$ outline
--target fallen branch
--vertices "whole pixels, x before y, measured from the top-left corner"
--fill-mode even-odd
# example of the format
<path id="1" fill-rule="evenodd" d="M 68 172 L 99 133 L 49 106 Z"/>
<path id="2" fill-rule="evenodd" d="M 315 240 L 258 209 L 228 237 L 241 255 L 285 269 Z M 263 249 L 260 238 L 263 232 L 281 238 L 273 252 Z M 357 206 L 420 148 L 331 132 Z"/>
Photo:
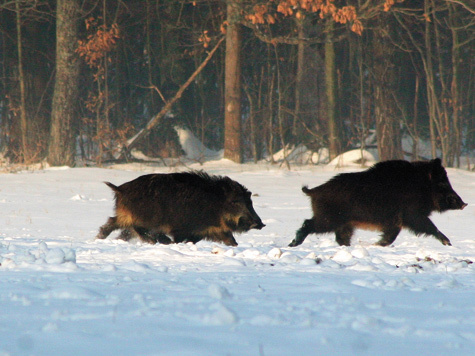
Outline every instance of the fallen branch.
<path id="1" fill-rule="evenodd" d="M 189 85 L 193 82 L 196 77 L 204 68 L 211 59 L 214 54 L 220 45 L 223 41 L 225 37 L 223 36 L 218 42 L 215 46 L 208 54 L 206 58 L 195 71 L 190 77 L 179 89 L 175 95 L 171 100 L 167 102 L 160 112 L 153 117 L 144 128 L 139 131 L 136 135 L 129 139 L 126 143 L 122 148 L 119 158 L 126 158 L 128 153 L 133 147 L 150 132 L 150 130 L 158 124 L 161 118 L 167 114 L 170 110 L 174 103 L 180 99 L 183 93 Z"/>

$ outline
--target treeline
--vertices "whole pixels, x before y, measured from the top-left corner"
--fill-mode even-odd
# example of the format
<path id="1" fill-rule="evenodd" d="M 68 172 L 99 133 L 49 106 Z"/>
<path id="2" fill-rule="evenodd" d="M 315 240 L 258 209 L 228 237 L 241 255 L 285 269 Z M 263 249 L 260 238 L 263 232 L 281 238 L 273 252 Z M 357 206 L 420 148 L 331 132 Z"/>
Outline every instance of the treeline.
<path id="1" fill-rule="evenodd" d="M 349 1 L 293 0 L 4 0 L 0 6 L 0 153 L 12 162 L 31 163 L 46 159 L 52 165 L 73 164 L 78 159 L 99 164 L 107 160 L 128 158 L 133 147 L 152 157 L 175 157 L 181 155 L 175 126 L 187 127 L 209 148 L 225 150 L 225 156 L 238 162 L 262 159 L 283 148 L 287 149 L 302 144 L 315 151 L 327 146 L 332 157 L 348 149 L 373 144 L 368 138 L 375 134 L 380 159 L 402 158 L 405 154 L 419 159 L 419 141 L 431 142 L 431 157 L 440 156 L 446 166 L 459 166 L 461 157 L 475 150 L 475 5 L 469 0 L 359 0 Z M 403 137 L 412 138 L 412 148 L 403 150 Z"/>

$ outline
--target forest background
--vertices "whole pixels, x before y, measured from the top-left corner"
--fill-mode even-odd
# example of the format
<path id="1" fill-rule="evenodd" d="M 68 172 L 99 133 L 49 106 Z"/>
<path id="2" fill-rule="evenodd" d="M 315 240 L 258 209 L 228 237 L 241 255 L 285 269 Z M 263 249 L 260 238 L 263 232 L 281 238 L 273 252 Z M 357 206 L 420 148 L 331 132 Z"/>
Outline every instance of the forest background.
<path id="1" fill-rule="evenodd" d="M 447 166 L 461 166 L 461 157 L 475 150 L 475 4 L 467 0 L 356 0 L 352 1 L 310 0 L 36 0 L 1 0 L 0 12 L 0 154 L 10 162 L 29 164 L 46 160 L 50 165 L 74 165 L 77 159 L 99 165 L 111 160 L 128 160 L 134 147 L 150 157 L 177 157 L 182 155 L 175 127 L 189 128 L 208 148 L 224 151 L 224 157 L 237 162 L 258 161 L 280 150 L 303 145 L 316 152 L 325 146 L 331 159 L 346 150 L 375 144 L 381 160 L 408 157 L 420 159 L 419 143 L 430 142 L 432 157 L 439 156 Z M 403 137 L 411 137 L 412 147 L 409 151 L 401 145 Z"/>

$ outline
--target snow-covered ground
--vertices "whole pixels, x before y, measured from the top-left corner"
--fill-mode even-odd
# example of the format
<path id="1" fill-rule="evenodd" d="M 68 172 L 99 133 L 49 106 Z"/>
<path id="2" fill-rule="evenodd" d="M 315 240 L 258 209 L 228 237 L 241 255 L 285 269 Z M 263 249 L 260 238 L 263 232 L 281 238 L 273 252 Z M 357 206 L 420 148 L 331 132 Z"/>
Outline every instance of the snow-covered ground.
<path id="1" fill-rule="evenodd" d="M 97 230 L 113 212 L 112 192 L 102 181 L 121 184 L 147 172 L 171 172 L 170 168 L 134 164 L 104 169 L 93 168 L 55 169 L 0 175 L 0 355 L 193 355 L 266 355 L 469 355 L 475 352 L 475 200 L 475 174 L 467 171 L 448 169 L 449 177 L 454 188 L 469 206 L 464 210 L 432 215 L 433 221 L 451 240 L 453 247 L 444 246 L 432 237 L 417 237 L 404 230 L 391 247 L 372 246 L 379 239 L 375 232 L 358 231 L 351 247 L 338 247 L 332 235 L 310 235 L 300 247 L 286 247 L 305 218 L 311 217 L 310 203 L 301 190 L 302 185 L 318 186 L 340 171 L 333 167 L 293 166 L 291 171 L 269 165 L 237 165 L 221 160 L 188 167 L 216 174 L 227 175 L 243 184 L 254 193 L 254 207 L 267 227 L 236 236 L 239 246 L 235 248 L 204 241 L 197 244 L 153 245 L 115 240 L 117 233 L 105 240 L 94 240 Z"/>

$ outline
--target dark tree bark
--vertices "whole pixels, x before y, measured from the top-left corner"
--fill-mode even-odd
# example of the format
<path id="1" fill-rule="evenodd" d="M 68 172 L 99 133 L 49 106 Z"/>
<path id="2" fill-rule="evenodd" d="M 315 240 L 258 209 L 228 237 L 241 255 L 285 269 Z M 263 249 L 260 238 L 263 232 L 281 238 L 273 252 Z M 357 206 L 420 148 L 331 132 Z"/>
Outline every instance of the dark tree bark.
<path id="1" fill-rule="evenodd" d="M 74 139 L 72 130 L 72 126 L 77 118 L 76 104 L 78 99 L 79 60 L 75 50 L 77 45 L 78 33 L 79 7 L 78 0 L 57 0 L 56 27 L 56 71 L 51 118 L 51 129 L 47 160 L 52 165 L 74 165 Z"/>
<path id="2" fill-rule="evenodd" d="M 228 24 L 226 32 L 225 76 L 225 126 L 224 149 L 224 157 L 238 163 L 242 163 L 241 122 L 241 60 L 240 56 L 241 46 L 241 33 L 239 22 L 239 0 L 227 0 L 227 18 Z"/>
<path id="3" fill-rule="evenodd" d="M 339 133 L 340 127 L 336 110 L 336 79 L 335 81 L 336 61 L 335 50 L 332 36 L 333 24 L 333 20 L 328 20 L 327 25 L 327 40 L 325 43 L 325 76 L 326 92 L 327 108 L 328 134 L 328 138 L 330 161 L 340 154 L 341 149 Z"/>
<path id="4" fill-rule="evenodd" d="M 297 47 L 297 69 L 296 73 L 295 94 L 295 108 L 293 124 L 292 130 L 292 134 L 297 137 L 301 137 L 299 130 L 297 129 L 300 118 L 301 108 L 301 99 L 303 92 L 302 88 L 303 86 L 303 80 L 305 63 L 304 62 L 305 49 L 304 38 L 305 34 L 304 31 L 304 23 L 303 19 L 296 19 L 296 23 L 297 27 L 299 41 Z"/>
<path id="5" fill-rule="evenodd" d="M 374 98 L 376 126 L 379 160 L 403 159 L 402 151 L 400 121 L 399 123 L 397 112 L 396 97 L 397 82 L 396 69 L 394 63 L 394 50 L 387 35 L 388 31 L 390 30 L 388 25 L 384 24 L 382 20 L 380 25 L 381 29 L 374 32 L 373 45 L 373 58 L 374 62 L 373 69 L 374 91 Z"/>
<path id="6" fill-rule="evenodd" d="M 28 124 L 26 110 L 26 100 L 25 81 L 25 77 L 23 69 L 22 32 L 21 23 L 21 17 L 19 0 L 16 0 L 15 4 L 16 12 L 17 45 L 18 57 L 18 64 L 20 95 L 20 114 L 21 142 L 23 162 L 27 164 L 30 163 L 30 151 L 28 141 Z"/>

